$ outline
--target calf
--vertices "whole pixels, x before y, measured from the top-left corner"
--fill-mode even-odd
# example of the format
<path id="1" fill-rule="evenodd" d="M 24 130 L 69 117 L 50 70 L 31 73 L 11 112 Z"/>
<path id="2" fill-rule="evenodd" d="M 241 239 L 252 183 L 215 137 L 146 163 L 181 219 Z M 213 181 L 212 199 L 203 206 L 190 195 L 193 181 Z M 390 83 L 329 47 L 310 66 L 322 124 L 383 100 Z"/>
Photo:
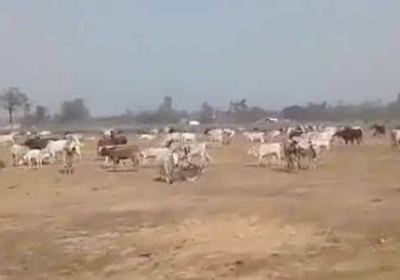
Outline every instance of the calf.
<path id="1" fill-rule="evenodd" d="M 36 166 L 40 168 L 41 167 L 42 167 L 43 160 L 46 158 L 50 158 L 52 156 L 47 152 L 42 150 L 34 149 L 35 150 L 30 150 L 24 157 L 24 161 L 28 164 L 28 168 L 31 169 L 32 167 L 32 160 L 35 160 Z"/>

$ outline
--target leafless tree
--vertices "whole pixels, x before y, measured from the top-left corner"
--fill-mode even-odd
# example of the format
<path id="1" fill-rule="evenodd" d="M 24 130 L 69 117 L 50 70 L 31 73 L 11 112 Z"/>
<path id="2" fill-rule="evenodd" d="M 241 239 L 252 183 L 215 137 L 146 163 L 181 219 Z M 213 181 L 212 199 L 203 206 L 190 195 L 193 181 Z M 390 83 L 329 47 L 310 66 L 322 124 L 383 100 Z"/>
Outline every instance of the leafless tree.
<path id="1" fill-rule="evenodd" d="M 25 107 L 28 103 L 28 97 L 23 93 L 16 87 L 10 87 L 5 90 L 0 96 L 0 106 L 8 112 L 10 126 L 11 125 L 13 124 L 13 117 L 15 112 Z"/>

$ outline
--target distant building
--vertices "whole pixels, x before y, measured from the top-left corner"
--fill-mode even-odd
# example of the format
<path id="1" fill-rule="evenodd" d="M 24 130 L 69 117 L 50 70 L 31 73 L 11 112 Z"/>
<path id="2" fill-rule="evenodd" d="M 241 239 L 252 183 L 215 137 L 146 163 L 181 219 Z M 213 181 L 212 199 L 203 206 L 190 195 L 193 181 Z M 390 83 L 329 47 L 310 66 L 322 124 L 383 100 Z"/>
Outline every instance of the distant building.
<path id="1" fill-rule="evenodd" d="M 164 99 L 162 106 L 161 104 L 161 109 L 166 111 L 170 111 L 172 110 L 172 106 L 173 100 L 171 96 L 165 96 Z"/>

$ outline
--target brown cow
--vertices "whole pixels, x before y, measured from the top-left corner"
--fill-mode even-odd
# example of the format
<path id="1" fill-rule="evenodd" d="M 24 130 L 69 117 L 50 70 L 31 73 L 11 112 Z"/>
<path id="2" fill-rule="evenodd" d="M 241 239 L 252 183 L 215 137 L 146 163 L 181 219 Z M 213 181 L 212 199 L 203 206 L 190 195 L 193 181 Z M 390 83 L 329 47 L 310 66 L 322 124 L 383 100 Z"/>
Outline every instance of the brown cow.
<path id="1" fill-rule="evenodd" d="M 342 130 L 337 132 L 334 136 L 340 137 L 344 140 L 346 145 L 350 142 L 352 143 L 350 144 L 354 144 L 355 139 L 359 145 L 362 141 L 362 138 L 363 134 L 362 130 L 358 128 L 356 129 L 348 127 L 347 127 Z"/>
<path id="2" fill-rule="evenodd" d="M 32 138 L 25 141 L 23 144 L 25 146 L 32 150 L 32 149 L 36 149 L 43 150 L 47 145 L 50 140 L 52 141 L 56 141 L 61 139 L 55 138 L 47 138 L 43 139 L 38 137 L 35 138 Z"/>
<path id="3" fill-rule="evenodd" d="M 100 155 L 106 157 L 104 163 L 104 168 L 107 168 L 109 159 L 113 161 L 114 168 L 116 168 L 117 164 L 119 164 L 121 160 L 125 160 L 129 159 L 131 160 L 134 167 L 138 167 L 138 161 L 139 149 L 137 145 L 120 145 L 118 146 L 106 146 L 101 149 Z"/>
<path id="4" fill-rule="evenodd" d="M 128 143 L 126 136 L 121 134 L 119 134 L 114 136 L 108 137 L 104 137 L 98 140 L 97 147 L 98 156 L 99 155 L 101 155 L 101 151 L 104 147 L 109 146 L 124 145 Z"/>

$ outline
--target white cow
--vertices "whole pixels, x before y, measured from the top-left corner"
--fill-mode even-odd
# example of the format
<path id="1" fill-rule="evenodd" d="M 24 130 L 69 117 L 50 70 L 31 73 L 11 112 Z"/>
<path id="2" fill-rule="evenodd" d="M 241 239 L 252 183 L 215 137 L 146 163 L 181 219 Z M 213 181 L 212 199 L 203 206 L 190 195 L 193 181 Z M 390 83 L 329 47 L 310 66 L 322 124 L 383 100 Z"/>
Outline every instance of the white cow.
<path id="1" fill-rule="evenodd" d="M 140 140 L 150 140 L 148 141 L 155 139 L 156 137 L 156 135 L 148 134 L 141 134 L 139 137 Z"/>
<path id="2" fill-rule="evenodd" d="M 195 120 L 191 120 L 190 122 L 189 120 L 189 125 L 192 126 L 199 126 L 200 124 L 200 122 Z"/>
<path id="3" fill-rule="evenodd" d="M 273 140 L 281 135 L 281 131 L 277 130 L 274 130 L 272 131 L 267 134 L 267 138 Z"/>
<path id="4" fill-rule="evenodd" d="M 34 150 L 30 150 L 24 157 L 24 161 L 28 164 L 28 168 L 31 169 L 32 167 L 32 160 L 35 160 L 36 166 L 40 168 L 41 166 L 42 168 L 43 161 L 44 159 L 49 158 L 52 156 L 47 152 L 43 150 L 33 149 Z"/>
<path id="5" fill-rule="evenodd" d="M 224 130 L 223 128 L 223 134 L 224 134 L 231 140 L 235 137 L 235 133 L 236 134 L 234 130 L 229 128 L 225 128 Z"/>
<path id="6" fill-rule="evenodd" d="M 159 176 L 160 179 L 165 179 L 165 180 L 168 184 L 172 184 L 173 182 L 174 171 L 175 171 L 179 164 L 180 156 L 179 154 L 171 149 L 170 149 L 165 153 L 164 153 L 157 155 L 156 159 L 156 163 L 157 163 L 160 169 Z"/>
<path id="7" fill-rule="evenodd" d="M 183 146 L 183 150 L 185 154 L 189 160 L 195 157 L 199 157 L 201 161 L 201 165 L 205 165 L 205 162 L 210 162 L 211 158 L 208 152 L 208 143 L 204 142 L 200 143 L 196 143 L 185 145 Z"/>
<path id="8" fill-rule="evenodd" d="M 38 136 L 43 136 L 41 137 L 46 136 L 52 135 L 51 134 L 51 132 L 49 131 L 42 131 L 38 133 Z"/>
<path id="9" fill-rule="evenodd" d="M 391 131 L 391 137 L 392 145 L 396 147 L 398 147 L 400 143 L 400 129 L 395 129 Z"/>
<path id="10" fill-rule="evenodd" d="M 223 139 L 223 130 L 221 129 L 213 129 L 209 131 L 208 131 L 207 135 L 209 136 L 209 141 L 212 142 L 217 142 L 222 143 Z"/>
<path id="11" fill-rule="evenodd" d="M 175 142 L 175 143 L 179 142 L 186 143 L 192 143 L 196 142 L 197 136 L 195 133 L 185 133 L 173 132 L 175 133 L 171 133 L 167 134 L 162 142 L 162 146 L 165 147 L 166 147 L 172 143 Z"/>
<path id="12" fill-rule="evenodd" d="M 152 159 L 156 160 L 157 158 L 158 157 L 168 152 L 170 150 L 167 148 L 146 148 L 148 149 L 143 149 L 139 154 L 139 160 L 144 164 L 148 163 L 149 160 Z"/>
<path id="13" fill-rule="evenodd" d="M 13 133 L 6 135 L 0 135 L 0 144 L 6 145 L 7 144 L 14 144 L 15 142 L 14 138 L 15 134 Z"/>
<path id="14" fill-rule="evenodd" d="M 196 142 L 197 138 L 197 135 L 194 133 L 188 133 L 186 132 L 181 134 L 182 140 L 184 142 L 189 143 L 187 142 L 192 143 Z"/>
<path id="15" fill-rule="evenodd" d="M 25 146 L 17 145 L 19 144 L 13 144 L 10 150 L 12 155 L 13 161 L 13 165 L 15 166 L 19 166 L 21 162 L 22 161 L 23 161 L 25 155 L 29 152 L 29 148 Z"/>
<path id="16" fill-rule="evenodd" d="M 243 134 L 246 140 L 252 143 L 257 142 L 265 143 L 264 134 L 264 132 L 244 132 Z"/>
<path id="17" fill-rule="evenodd" d="M 181 133 L 175 132 L 173 133 L 168 133 L 164 138 L 161 143 L 162 147 L 166 147 L 172 143 L 175 142 L 181 142 L 182 140 L 182 138 Z"/>
<path id="18" fill-rule="evenodd" d="M 78 156 L 80 159 L 82 158 L 81 147 L 80 143 L 75 140 L 58 140 L 56 141 L 49 141 L 45 149 L 44 150 L 50 154 L 52 158 L 53 161 L 56 162 L 58 158 L 57 156 L 63 154 L 65 147 L 70 146 L 72 146 L 71 145 L 75 147 L 75 151 Z"/>
<path id="19" fill-rule="evenodd" d="M 311 140 L 311 143 L 317 150 L 318 151 L 326 150 L 327 152 L 331 152 L 331 140 L 317 139 L 315 140 Z"/>
<path id="20" fill-rule="evenodd" d="M 264 143 L 257 146 L 251 146 L 249 150 L 248 149 L 248 154 L 251 155 L 258 157 L 258 161 L 259 165 L 262 165 L 264 157 L 269 156 L 274 156 L 277 160 L 282 160 L 282 147 L 281 143 Z"/>
<path id="21" fill-rule="evenodd" d="M 113 129 L 102 129 L 102 132 L 103 136 L 108 137 L 110 137 L 112 133 Z"/>

